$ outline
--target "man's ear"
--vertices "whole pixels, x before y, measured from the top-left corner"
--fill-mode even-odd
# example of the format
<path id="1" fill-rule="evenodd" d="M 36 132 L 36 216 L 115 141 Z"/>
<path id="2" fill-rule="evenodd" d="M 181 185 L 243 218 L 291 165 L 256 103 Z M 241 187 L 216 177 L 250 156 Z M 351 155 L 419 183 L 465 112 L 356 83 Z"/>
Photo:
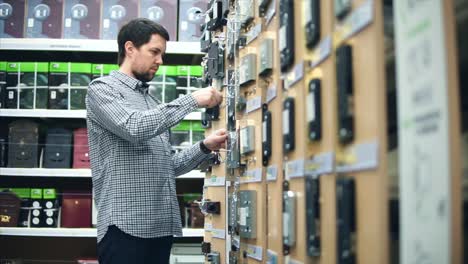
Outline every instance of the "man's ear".
<path id="1" fill-rule="evenodd" d="M 124 45 L 125 49 L 125 54 L 131 57 L 133 54 L 135 50 L 135 47 L 131 41 L 126 41 Z"/>

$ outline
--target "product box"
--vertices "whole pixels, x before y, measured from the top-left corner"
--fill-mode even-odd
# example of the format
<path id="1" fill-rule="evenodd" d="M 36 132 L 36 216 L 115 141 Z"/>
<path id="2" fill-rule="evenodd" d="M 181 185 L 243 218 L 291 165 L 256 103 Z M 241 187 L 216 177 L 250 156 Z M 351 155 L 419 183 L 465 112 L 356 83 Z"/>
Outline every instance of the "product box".
<path id="1" fill-rule="evenodd" d="M 42 227 L 44 223 L 43 214 L 43 209 L 42 204 L 43 206 L 42 193 L 42 189 L 32 188 L 31 191 L 31 212 L 30 223 L 30 227 Z"/>
<path id="2" fill-rule="evenodd" d="M 101 0 L 64 0 L 64 4 L 63 39 L 99 39 L 100 35 L 101 7 Z"/>
<path id="3" fill-rule="evenodd" d="M 43 158 L 43 168 L 71 168 L 72 162 L 73 135 L 71 130 L 61 127 L 49 127 L 47 130 Z"/>
<path id="4" fill-rule="evenodd" d="M 93 81 L 94 79 L 109 75 L 111 71 L 118 70 L 119 70 L 119 66 L 116 64 L 93 64 L 92 67 L 92 77 Z"/>
<path id="5" fill-rule="evenodd" d="M 147 18 L 162 25 L 168 32 L 171 41 L 177 41 L 177 26 L 175 22 L 177 17 L 177 1 L 169 0 L 140 0 L 140 17 Z"/>
<path id="6" fill-rule="evenodd" d="M 91 80 L 91 63 L 50 62 L 49 85 L 49 109 L 85 109 L 85 100 L 87 88 Z"/>
<path id="7" fill-rule="evenodd" d="M 187 41 L 194 42 L 199 41 L 202 34 L 201 27 L 205 22 L 205 17 L 204 15 L 207 9 L 208 4 L 209 0 L 179 0 L 179 9 L 178 37 L 178 41 Z"/>
<path id="8" fill-rule="evenodd" d="M 186 120 L 182 120 L 177 126 L 171 128 L 171 135 L 170 139 L 171 145 L 174 149 L 179 150 L 186 148 L 190 146 L 191 146 L 190 141 L 190 137 L 191 121 Z"/>
<path id="9" fill-rule="evenodd" d="M 25 24 L 26 30 L 25 36 L 28 38 L 61 38 L 62 34 L 63 24 L 63 14 L 64 0 L 27 0 L 27 11 L 25 19 Z"/>
<path id="10" fill-rule="evenodd" d="M 52 188 L 46 188 L 48 189 L 43 189 L 43 215 L 42 213 L 43 219 L 43 227 L 56 227 L 58 226 L 59 204 L 57 197 L 56 189 Z"/>
<path id="11" fill-rule="evenodd" d="M 91 227 L 91 223 L 92 201 L 92 195 L 89 193 L 80 192 L 72 191 L 64 191 L 62 198 L 61 221 L 61 226 L 71 228 L 86 228 Z"/>
<path id="12" fill-rule="evenodd" d="M 73 131 L 73 168 L 90 168 L 89 147 L 88 142 L 87 129 L 85 128 L 78 128 Z"/>
<path id="13" fill-rule="evenodd" d="M 118 32 L 122 26 L 131 20 L 138 17 L 138 0 L 102 0 L 103 5 L 102 14 L 102 18 L 101 39 L 117 39 Z"/>
<path id="14" fill-rule="evenodd" d="M 167 103 L 172 101 L 177 98 L 176 84 L 177 70 L 177 66 L 160 66 L 154 77 L 152 81 L 148 82 L 149 86 L 149 93 L 163 103 Z"/>
<path id="15" fill-rule="evenodd" d="M 6 72 L 7 62 L 3 61 L 0 61 L 0 108 L 5 108 L 5 104 L 6 90 Z"/>
<path id="16" fill-rule="evenodd" d="M 20 209 L 18 221 L 18 227 L 28 227 L 29 225 L 30 220 L 29 220 L 31 208 L 31 189 L 29 188 L 9 188 L 7 189 L 15 193 L 20 199 Z"/>
<path id="17" fill-rule="evenodd" d="M 13 168 L 38 168 L 39 152 L 39 126 L 36 122 L 26 119 L 19 119 L 9 123 L 8 128 L 8 157 L 7 166 Z"/>
<path id="18" fill-rule="evenodd" d="M 24 36 L 25 7 L 26 1 L 24 0 L 0 0 L 0 38 L 23 38 Z"/>
<path id="19" fill-rule="evenodd" d="M 6 93 L 5 104 L 6 108 L 21 109 L 43 109 L 47 108 L 48 80 L 48 72 L 49 64 L 46 62 L 8 62 L 6 66 L 7 73 L 6 80 Z"/>

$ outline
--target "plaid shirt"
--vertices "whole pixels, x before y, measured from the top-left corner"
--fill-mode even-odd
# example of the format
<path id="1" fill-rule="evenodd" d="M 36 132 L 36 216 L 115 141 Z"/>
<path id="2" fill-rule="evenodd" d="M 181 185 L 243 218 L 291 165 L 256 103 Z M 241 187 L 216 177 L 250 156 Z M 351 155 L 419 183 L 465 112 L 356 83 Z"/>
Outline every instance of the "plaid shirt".
<path id="1" fill-rule="evenodd" d="M 182 236 L 180 211 L 176 194 L 175 176 L 189 172 L 208 156 L 200 148 L 199 143 L 181 152 L 173 154 L 169 140 L 169 128 L 175 125 L 196 108 L 198 104 L 192 95 L 181 97 L 169 103 L 164 104 L 150 95 L 138 80 L 118 71 L 113 71 L 110 75 L 94 80 L 89 86 L 86 100 L 89 143 L 94 196 L 98 212 L 97 222 L 98 242 L 103 238 L 109 225 L 115 225 L 125 232 L 136 237 L 149 238 L 165 236 Z"/>

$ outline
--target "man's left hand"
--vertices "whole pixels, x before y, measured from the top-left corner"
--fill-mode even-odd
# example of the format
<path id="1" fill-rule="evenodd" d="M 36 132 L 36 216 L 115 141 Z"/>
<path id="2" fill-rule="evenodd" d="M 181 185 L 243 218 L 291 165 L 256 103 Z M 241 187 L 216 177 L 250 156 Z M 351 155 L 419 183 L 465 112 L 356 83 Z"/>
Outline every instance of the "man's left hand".
<path id="1" fill-rule="evenodd" d="M 217 130 L 212 134 L 207 137 L 203 140 L 203 144 L 209 149 L 213 151 L 216 151 L 222 148 L 225 148 L 228 135 L 226 129 L 220 129 L 218 130 Z"/>

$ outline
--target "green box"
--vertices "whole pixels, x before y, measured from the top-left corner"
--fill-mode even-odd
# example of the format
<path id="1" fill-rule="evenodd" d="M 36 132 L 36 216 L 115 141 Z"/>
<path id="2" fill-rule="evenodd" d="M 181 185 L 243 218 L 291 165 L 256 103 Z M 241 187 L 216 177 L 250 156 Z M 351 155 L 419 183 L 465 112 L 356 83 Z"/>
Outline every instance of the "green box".
<path id="1" fill-rule="evenodd" d="M 6 62 L 6 91 L 7 95 L 5 101 L 6 108 L 21 109 L 43 109 L 47 108 L 48 88 L 48 72 L 49 62 Z"/>
<path id="2" fill-rule="evenodd" d="M 50 75 L 49 82 L 50 80 L 49 95 L 49 109 L 85 109 L 85 100 L 87 88 L 91 81 L 92 71 L 92 64 L 90 63 L 53 62 L 50 62 Z M 69 91 L 70 93 L 70 102 L 69 99 Z"/>
<path id="3" fill-rule="evenodd" d="M 31 199 L 42 199 L 43 196 L 42 189 L 36 188 L 32 188 L 30 189 L 31 191 Z"/>
<path id="4" fill-rule="evenodd" d="M 119 70 L 119 66 L 116 64 L 93 64 L 92 67 L 92 79 L 94 79 L 105 76 L 110 74 L 110 72 L 115 70 Z"/>
<path id="5" fill-rule="evenodd" d="M 43 199 L 55 199 L 57 198 L 56 189 L 54 188 L 46 188 L 44 189 L 43 190 Z"/>

